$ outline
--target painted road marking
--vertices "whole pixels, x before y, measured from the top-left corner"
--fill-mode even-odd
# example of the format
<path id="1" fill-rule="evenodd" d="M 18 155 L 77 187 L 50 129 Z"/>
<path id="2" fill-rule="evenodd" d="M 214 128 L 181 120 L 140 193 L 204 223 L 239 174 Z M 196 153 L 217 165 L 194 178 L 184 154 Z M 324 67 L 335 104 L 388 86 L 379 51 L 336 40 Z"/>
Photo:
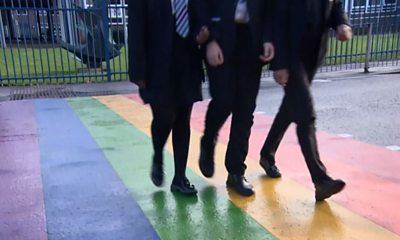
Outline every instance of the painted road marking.
<path id="1" fill-rule="evenodd" d="M 298 147 L 293 134 L 288 134 L 284 144 L 278 153 L 284 174 L 283 180 L 273 180 L 263 177 L 260 169 L 257 165 L 257 150 L 265 136 L 257 131 L 253 131 L 248 162 L 248 179 L 255 184 L 257 195 L 253 198 L 241 198 L 226 190 L 224 186 L 226 175 L 222 160 L 226 146 L 222 144 L 217 145 L 218 160 L 216 177 L 210 180 L 214 186 L 207 185 L 202 178 L 190 175 L 200 190 L 199 199 L 194 203 L 189 204 L 186 199 L 182 200 L 169 193 L 168 186 L 155 193 L 149 186 L 145 189 L 149 194 L 141 197 L 155 196 L 150 203 L 147 197 L 147 215 L 155 215 L 159 225 L 170 219 L 185 219 L 194 217 L 196 221 L 177 220 L 172 228 L 163 227 L 167 239 L 179 236 L 176 232 L 196 224 L 209 224 L 203 230 L 211 229 L 221 236 L 234 233 L 225 230 L 235 228 L 235 224 L 242 226 L 244 230 L 252 228 L 247 225 L 247 218 L 233 220 L 239 210 L 227 201 L 226 194 L 238 206 L 259 222 L 270 221 L 267 227 L 283 239 L 396 239 L 400 237 L 387 231 L 389 227 L 394 231 L 398 230 L 396 223 L 399 219 L 396 210 L 398 189 L 397 176 L 399 153 L 357 142 L 352 139 L 339 140 L 331 135 L 319 134 L 320 145 L 323 149 L 324 159 L 328 159 L 327 163 L 335 162 L 329 169 L 335 172 L 340 172 L 345 176 L 353 175 L 345 192 L 322 204 L 313 205 L 313 191 L 303 186 L 310 183 L 309 178 L 304 178 L 304 174 L 292 175 L 290 180 L 287 173 L 304 173 L 305 169 L 300 169 Z M 91 106 L 82 105 L 84 99 L 76 99 L 75 107 L 80 111 L 80 117 L 84 118 L 96 128 L 96 140 L 112 142 L 116 135 L 118 144 L 99 144 L 111 162 L 119 162 L 119 149 L 123 154 L 123 158 L 128 159 L 122 149 L 131 147 L 133 137 L 122 134 L 118 135 L 115 130 L 121 127 L 114 122 L 102 121 L 104 115 L 90 115 Z M 124 101 L 111 104 L 135 126 L 139 123 L 140 131 L 147 133 L 148 129 L 142 130 L 149 122 L 149 110 L 140 104 L 125 103 Z M 197 164 L 199 139 L 204 113 L 198 114 L 199 110 L 207 109 L 205 104 L 199 104 L 193 114 L 195 120 L 189 165 L 199 175 Z M 139 181 L 149 183 L 148 170 L 149 165 L 136 182 L 127 180 L 128 186 L 136 198 L 134 189 Z M 373 224 L 348 210 L 357 204 L 363 211 L 355 211 L 369 213 L 365 216 L 382 225 Z M 269 122 L 265 122 L 264 116 L 258 114 L 255 120 L 255 129 L 264 131 Z M 128 163 L 121 172 L 129 176 L 137 169 Z M 147 135 L 146 142 L 140 141 L 134 149 L 142 144 L 149 146 L 151 141 Z M 48 135 L 47 126 L 55 122 L 49 122 L 39 129 Z M 45 110 L 50 112 L 54 111 L 51 104 L 46 104 Z M 202 222 L 197 218 L 208 219 L 216 219 L 215 222 Z M 23 129 L 33 121 L 29 120 L 24 124 L 17 126 Z M 18 140 L 18 135 L 9 135 L 8 140 Z M 211 231 L 200 236 L 195 235 L 198 240 L 203 236 L 211 236 Z M 264 218 L 257 219 L 252 215 L 264 214 Z M 334 204 L 333 200 L 340 200 L 341 205 Z M 221 136 L 221 143 L 226 137 L 224 132 Z M 74 151 L 79 149 L 85 145 L 77 145 Z M 129 157 L 134 156 L 139 152 L 133 151 Z M 352 161 L 356 158 L 364 160 L 362 162 Z M 49 230 L 49 236 L 53 236 L 54 230 Z M 247 237 L 255 236 L 249 230 Z M 345 160 L 338 157 L 343 155 L 348 156 Z M 146 150 L 146 155 L 151 155 L 151 150 Z M 167 154 L 170 164 L 172 161 L 171 156 Z M 147 218 L 138 216 L 134 220 Z M 98 151 L 100 146 L 96 145 L 94 149 Z M 33 233 L 31 239 L 38 239 Z M 167 171 L 172 172 L 171 164 Z M 7 152 L 14 150 L 7 147 Z M 220 225 L 228 220 L 225 226 Z M 357 151 L 361 148 L 365 153 Z M 355 228 L 351 231 L 347 230 L 351 227 Z M 3 177 L 7 172 L 0 173 Z M 136 101 L 138 96 L 132 96 Z M 259 119 L 264 119 L 261 125 Z M 169 143 L 168 150 L 172 151 Z M 377 229 L 376 234 L 371 233 Z M 126 139 L 128 144 L 124 146 Z M 229 235 L 233 238 L 237 235 Z M 48 219 L 49 223 L 54 220 Z M 350 216 L 345 215 L 350 212 Z M 289 160 L 285 161 L 286 156 Z"/>
<path id="2" fill-rule="evenodd" d="M 114 171 L 101 150 L 87 130 L 64 100 L 35 100 L 37 111 L 39 127 L 43 184 L 48 232 L 48 239 L 93 239 L 100 240 L 119 239 L 124 240 L 135 239 L 139 236 L 143 239 L 158 239 L 157 234 L 141 210 Z M 94 120 L 98 126 L 105 127 L 103 119 L 100 117 Z M 86 99 L 79 99 L 79 107 L 85 108 Z M 72 104 L 77 103 L 72 100 Z"/>
<path id="3" fill-rule="evenodd" d="M 41 182 L 40 165 L 40 155 L 37 136 L 37 126 L 35 109 L 32 101 L 19 101 L 0 104 L 0 239 L 9 240 L 19 239 L 36 240 L 43 240 L 47 239 L 43 194 Z"/>
<path id="4" fill-rule="evenodd" d="M 313 191 L 291 180 L 284 178 L 277 183 L 276 181 L 263 178 L 259 168 L 254 160 L 248 159 L 248 177 L 255 185 L 258 194 L 253 198 L 243 198 L 229 192 L 228 195 L 232 201 L 280 239 L 310 239 L 310 235 L 313 239 L 400 239 L 399 237 L 386 229 L 358 215 L 331 201 L 321 204 L 315 205 L 313 198 Z M 151 115 L 149 109 L 141 104 L 122 97 L 102 97 L 98 99 L 139 129 L 150 136 L 150 123 Z M 214 185 L 223 192 L 226 175 L 222 160 L 227 146 L 219 143 L 216 149 L 216 167 L 217 171 L 215 177 L 209 180 Z M 198 150 L 200 135 L 198 131 L 192 131 L 191 147 L 189 165 L 191 169 L 200 174 L 197 166 Z M 172 151 L 170 142 L 167 150 Z"/>
<path id="5" fill-rule="evenodd" d="M 152 154 L 152 147 L 149 135 L 136 128 L 116 114 L 123 113 L 130 118 L 146 126 L 149 132 L 150 120 L 146 114 L 132 104 L 134 102 L 124 97 L 103 98 L 99 97 L 100 101 L 108 105 L 113 105 L 114 112 L 96 100 L 74 101 L 69 102 L 103 150 L 122 180 L 129 189 L 157 231 L 161 239 L 272 239 L 276 239 L 248 215 L 231 203 L 221 191 L 225 192 L 225 188 L 217 189 L 212 186 L 208 185 L 206 181 L 189 170 L 187 172 L 188 176 L 199 190 L 199 198 L 188 198 L 170 193 L 169 186 L 172 179 L 173 161 L 171 154 L 165 154 L 165 164 L 167 175 L 165 188 L 159 189 L 152 185 L 149 176 L 149 172 Z M 124 104 L 127 100 L 130 104 Z M 97 123 L 101 119 L 101 124 Z"/>
<path id="6" fill-rule="evenodd" d="M 400 196 L 400 177 L 397 173 L 400 168 L 400 152 L 390 151 L 383 147 L 365 143 L 349 138 L 345 139 L 318 130 L 317 135 L 321 156 L 330 173 L 334 177 L 340 177 L 347 181 L 347 185 L 343 192 L 332 197 L 329 201 L 336 201 L 349 210 L 374 222 L 399 235 L 400 235 L 400 212 L 392 210 L 398 208 L 398 200 Z M 312 184 L 297 139 L 295 125 L 291 125 L 288 130 L 276 154 L 277 163 L 285 176 L 313 190 Z M 256 115 L 250 139 L 249 154 L 250 161 L 259 159 L 259 153 L 268 130 L 268 126 L 272 124 L 273 118 L 265 115 Z M 192 116 L 192 128 L 202 132 L 206 104 L 201 102 L 195 105 Z M 230 126 L 229 121 L 220 131 L 219 143 L 227 144 Z M 255 171 L 262 171 L 259 167 Z"/>
<path id="7" fill-rule="evenodd" d="M 358 142 L 352 139 L 338 140 L 337 136 L 325 134 L 319 131 L 318 137 L 322 151 L 322 156 L 330 171 L 335 175 L 339 175 L 344 177 L 348 184 L 344 192 L 330 199 L 329 202 L 333 200 L 340 200 L 339 202 L 348 209 L 368 218 L 373 222 L 377 222 L 388 229 L 397 233 L 400 229 L 399 221 L 400 217 L 398 211 L 393 211 L 398 205 L 397 200 L 400 193 L 400 187 L 397 183 L 398 176 L 396 173 L 399 163 L 399 155 L 393 154 L 381 147 L 374 146 Z M 278 151 L 277 156 L 279 166 L 281 166 L 285 177 L 289 176 L 306 187 L 313 188 L 298 145 L 294 127 L 291 127 L 285 137 L 284 142 Z M 254 120 L 254 124 L 250 141 L 249 158 L 247 163 L 255 162 L 256 167 L 253 171 L 262 172 L 258 165 L 259 151 L 264 141 L 268 127 L 272 122 L 273 118 L 262 115 L 257 115 Z M 192 127 L 201 132 L 203 131 L 204 112 L 198 110 L 203 110 L 205 104 L 199 102 L 194 109 L 192 119 Z M 220 133 L 220 142 L 226 144 L 229 133 L 230 125 L 227 123 Z M 379 155 L 386 161 L 380 161 Z M 355 162 L 354 159 L 360 159 L 360 162 Z M 343 156 L 350 156 L 344 159 Z M 356 164 L 356 168 L 351 166 Z M 394 181 L 388 181 L 389 178 Z"/>
<path id="8" fill-rule="evenodd" d="M 324 79 L 314 79 L 313 82 L 316 83 L 327 83 L 332 82 L 332 80 Z"/>
<path id="9" fill-rule="evenodd" d="M 394 145 L 390 145 L 392 146 L 387 146 L 386 148 L 393 151 L 400 151 L 400 146 Z"/>
<path id="10" fill-rule="evenodd" d="M 351 138 L 354 136 L 350 134 L 344 134 L 346 133 L 342 134 L 338 134 L 339 137 L 346 138 Z"/>

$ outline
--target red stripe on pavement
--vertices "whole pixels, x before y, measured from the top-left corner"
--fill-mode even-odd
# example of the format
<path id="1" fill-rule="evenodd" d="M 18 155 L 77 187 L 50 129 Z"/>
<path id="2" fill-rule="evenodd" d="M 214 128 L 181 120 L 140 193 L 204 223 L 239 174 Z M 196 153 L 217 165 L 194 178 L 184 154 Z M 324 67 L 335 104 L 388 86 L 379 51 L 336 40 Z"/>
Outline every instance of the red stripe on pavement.
<path id="1" fill-rule="evenodd" d="M 400 177 L 397 172 L 400 167 L 400 152 L 394 152 L 381 147 L 365 143 L 356 140 L 343 138 L 318 130 L 317 135 L 321 157 L 332 177 L 343 178 L 347 183 L 347 187 L 343 193 L 335 195 L 332 199 L 354 212 L 365 217 L 397 234 L 400 234 L 400 212 L 396 210 L 398 208 L 397 199 L 400 199 L 400 187 L 399 183 Z M 311 179 L 299 147 L 294 127 L 290 126 L 276 155 L 277 164 L 285 177 L 292 179 L 313 189 Z M 256 114 L 254 118 L 254 123 L 250 139 L 249 158 L 258 161 L 259 153 L 273 119 L 268 116 Z M 204 126 L 204 119 L 208 101 L 204 101 L 195 104 L 192 116 L 192 128 L 202 133 Z M 219 135 L 219 142 L 227 144 L 229 136 L 230 121 L 226 122 Z M 138 95 L 130 95 L 129 98 L 140 102 Z M 263 174 L 261 167 L 258 174 Z"/>
<path id="2" fill-rule="evenodd" d="M 397 173 L 400 168 L 400 153 L 391 151 L 385 148 L 350 139 L 342 138 L 319 130 L 317 134 L 321 157 L 331 175 L 346 180 L 347 186 L 344 192 L 333 197 L 338 203 L 355 212 L 400 235 L 400 212 L 395 210 L 399 207 L 397 202 L 400 197 L 399 175 Z M 312 182 L 298 144 L 295 129 L 292 125 L 285 136 L 276 156 L 277 164 L 285 176 L 297 181 L 312 188 Z M 254 123 L 250 139 L 249 158 L 259 161 L 259 153 L 268 131 L 272 123 L 273 118 L 263 115 L 255 114 Z M 192 116 L 192 128 L 202 132 L 204 127 L 204 118 L 208 102 L 196 103 Z M 229 136 L 230 121 L 228 121 L 220 132 L 219 141 L 227 144 Z M 261 167 L 259 174 L 263 174 Z"/>
<path id="3" fill-rule="evenodd" d="M 28 239 L 42 240 L 47 239 L 43 194 L 40 164 L 40 155 L 38 141 L 35 109 L 32 101 L 18 101 L 0 104 L 0 187 L 0 239 L 5 239 L 9 240 L 18 239 Z"/>

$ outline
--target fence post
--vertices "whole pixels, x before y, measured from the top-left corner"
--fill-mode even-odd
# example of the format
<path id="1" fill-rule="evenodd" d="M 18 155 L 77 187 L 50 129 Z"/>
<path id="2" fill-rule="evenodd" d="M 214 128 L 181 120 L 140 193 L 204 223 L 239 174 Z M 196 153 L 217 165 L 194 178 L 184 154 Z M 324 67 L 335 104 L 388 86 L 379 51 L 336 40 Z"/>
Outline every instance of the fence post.
<path id="1" fill-rule="evenodd" d="M 373 23 L 369 23 L 368 26 L 367 44 L 367 46 L 365 58 L 365 64 L 364 71 L 365 73 L 369 73 L 369 63 L 371 54 L 372 46 L 372 31 Z"/>
<path id="2" fill-rule="evenodd" d="M 102 15 L 104 34 L 104 43 L 105 53 L 107 72 L 107 81 L 111 82 L 111 72 L 110 61 L 109 42 L 109 27 L 108 8 L 108 2 L 110 1 L 103 1 Z"/>
<path id="3" fill-rule="evenodd" d="M 2 17 L 1 9 L 0 11 L 0 45 L 2 48 L 6 48 L 6 45 L 5 36 L 3 24 Z"/>
<path id="4" fill-rule="evenodd" d="M 124 39 L 125 47 L 129 46 L 128 45 L 128 24 L 126 20 L 127 20 L 127 15 L 126 13 L 127 11 L 125 7 L 127 6 L 126 2 L 128 1 L 123 0 L 121 1 L 122 5 L 121 5 L 123 13 L 122 15 L 123 21 L 124 35 Z"/>

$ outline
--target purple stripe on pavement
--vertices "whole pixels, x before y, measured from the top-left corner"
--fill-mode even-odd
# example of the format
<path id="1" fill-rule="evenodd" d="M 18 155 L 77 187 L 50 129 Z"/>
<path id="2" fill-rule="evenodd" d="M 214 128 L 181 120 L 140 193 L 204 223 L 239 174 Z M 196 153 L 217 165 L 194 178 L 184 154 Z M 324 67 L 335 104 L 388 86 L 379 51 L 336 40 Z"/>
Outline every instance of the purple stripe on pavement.
<path id="1" fill-rule="evenodd" d="M 0 239 L 14 240 L 18 239 L 31 240 L 40 240 L 47 239 L 44 209 L 44 205 L 40 166 L 40 155 L 37 134 L 37 128 L 35 112 L 35 108 L 32 101 L 20 101 L 16 102 L 8 102 L 0 103 Z"/>

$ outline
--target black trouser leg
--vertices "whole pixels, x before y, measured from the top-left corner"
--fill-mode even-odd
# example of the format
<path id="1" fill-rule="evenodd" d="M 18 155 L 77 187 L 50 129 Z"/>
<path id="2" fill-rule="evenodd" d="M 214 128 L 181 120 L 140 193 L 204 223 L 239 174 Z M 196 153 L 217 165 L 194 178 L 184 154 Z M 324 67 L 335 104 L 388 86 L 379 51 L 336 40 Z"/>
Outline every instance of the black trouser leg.
<path id="1" fill-rule="evenodd" d="M 234 81 L 233 67 L 231 62 L 226 61 L 222 66 L 214 67 L 208 66 L 207 70 L 210 78 L 209 83 L 210 94 L 212 98 L 208 106 L 205 121 L 205 127 L 204 134 L 202 139 L 202 143 L 207 145 L 207 147 L 213 147 L 215 141 L 221 128 L 231 113 L 233 108 L 234 101 L 235 95 L 236 84 Z"/>
<path id="2" fill-rule="evenodd" d="M 293 120 L 297 125 L 297 134 L 301 149 L 311 176 L 313 182 L 316 183 L 329 178 L 326 172 L 326 168 L 320 159 L 316 138 L 315 119 L 316 119 L 314 110 L 313 101 L 310 89 L 310 85 L 312 76 L 307 73 L 313 71 L 306 71 L 304 66 L 300 65 L 299 67 L 291 70 L 289 82 L 285 90 L 285 94 L 287 95 L 293 116 Z"/>
<path id="3" fill-rule="evenodd" d="M 319 153 L 318 151 L 317 142 L 315 134 L 316 130 L 315 129 L 315 125 L 314 121 L 310 121 L 312 122 L 298 124 L 297 128 L 297 132 L 298 138 L 304 158 L 305 158 L 307 166 L 310 172 L 313 183 L 317 183 L 330 178 L 327 174 L 326 168 L 320 159 Z"/>
<path id="4" fill-rule="evenodd" d="M 175 170 L 175 175 L 174 179 L 177 180 L 185 178 L 185 172 L 187 164 L 190 136 L 190 118 L 193 104 L 187 106 L 180 106 L 176 108 L 176 116 L 174 124 L 173 122 L 172 136 L 174 156 Z"/>
<path id="5" fill-rule="evenodd" d="M 292 121 L 290 116 L 289 111 L 287 96 L 285 95 L 282 101 L 279 111 L 275 117 L 267 136 L 260 153 L 261 157 L 265 158 L 269 162 L 270 166 L 275 164 L 275 154 L 281 142 L 283 137 L 289 126 Z"/>
<path id="6" fill-rule="evenodd" d="M 152 140 L 153 144 L 154 154 L 154 161 L 161 161 L 163 154 L 163 150 L 169 135 L 172 129 L 175 116 L 173 109 L 169 107 L 150 104 L 153 116 L 151 127 Z"/>
<path id="7" fill-rule="evenodd" d="M 245 169 L 246 169 L 245 160 L 248 153 L 249 139 L 253 122 L 253 113 L 256 107 L 256 100 L 259 89 L 261 73 L 261 63 L 253 61 L 251 62 L 242 62 L 236 66 L 236 75 L 237 87 L 235 96 L 234 107 L 232 113 L 232 118 L 229 141 L 227 151 L 225 158 L 225 165 L 229 173 L 232 174 L 244 175 Z"/>

